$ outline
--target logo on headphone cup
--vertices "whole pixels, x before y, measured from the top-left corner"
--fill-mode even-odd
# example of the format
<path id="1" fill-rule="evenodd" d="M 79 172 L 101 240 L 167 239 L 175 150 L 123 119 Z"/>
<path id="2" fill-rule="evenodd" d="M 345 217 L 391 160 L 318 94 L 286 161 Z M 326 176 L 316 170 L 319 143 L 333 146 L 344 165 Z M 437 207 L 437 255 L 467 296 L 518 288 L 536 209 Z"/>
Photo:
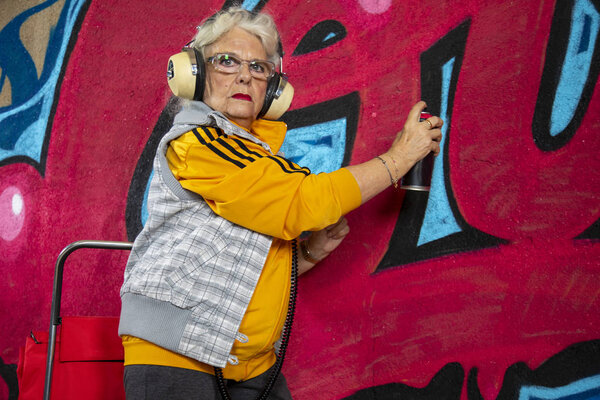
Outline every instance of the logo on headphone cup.
<path id="1" fill-rule="evenodd" d="M 167 76 L 168 80 L 171 80 L 174 76 L 174 66 L 172 60 L 170 59 L 168 63 Z"/>

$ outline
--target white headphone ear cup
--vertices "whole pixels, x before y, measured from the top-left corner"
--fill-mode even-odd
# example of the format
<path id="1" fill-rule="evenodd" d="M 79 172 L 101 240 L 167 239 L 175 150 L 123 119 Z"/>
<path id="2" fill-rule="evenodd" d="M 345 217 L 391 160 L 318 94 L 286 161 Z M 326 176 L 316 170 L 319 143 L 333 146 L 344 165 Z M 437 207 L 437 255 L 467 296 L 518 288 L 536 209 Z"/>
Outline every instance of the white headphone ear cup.
<path id="1" fill-rule="evenodd" d="M 273 97 L 270 105 L 262 117 L 263 118 L 271 120 L 277 120 L 289 109 L 294 95 L 294 89 L 285 76 L 281 75 L 279 79 L 278 86 L 272 95 Z"/>
<path id="2" fill-rule="evenodd" d="M 194 51 L 190 49 L 185 50 L 170 57 L 168 63 L 168 70 L 167 72 L 168 84 L 173 94 L 179 97 L 191 100 L 200 100 L 203 95 L 204 78 L 203 69 L 203 65 L 198 65 L 197 58 Z M 201 90 L 198 86 L 199 82 L 201 85 Z"/>

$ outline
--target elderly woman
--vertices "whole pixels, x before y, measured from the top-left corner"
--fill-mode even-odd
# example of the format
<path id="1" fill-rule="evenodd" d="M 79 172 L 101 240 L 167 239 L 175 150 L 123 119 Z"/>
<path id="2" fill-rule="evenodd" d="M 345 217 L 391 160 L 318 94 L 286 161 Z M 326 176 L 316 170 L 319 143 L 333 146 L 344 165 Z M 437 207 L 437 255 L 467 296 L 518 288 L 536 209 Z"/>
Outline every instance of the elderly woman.
<path id="1" fill-rule="evenodd" d="M 268 79 L 274 74 L 278 63 L 278 33 L 270 16 L 231 8 L 212 17 L 200 27 L 191 45 L 202 55 L 206 71 L 202 101 L 185 101 L 170 130 L 158 145 L 148 202 L 149 218 L 136 240 L 126 269 L 123 287 L 120 330 L 125 351 L 125 386 L 128 399 L 217 399 L 220 391 L 225 396 L 242 399 L 254 398 L 291 399 L 284 377 L 270 372 L 276 362 L 274 346 L 281 335 L 287 312 L 296 239 L 304 231 L 313 232 L 300 243 L 301 256 L 297 264 L 299 274 L 305 272 L 329 255 L 350 232 L 344 215 L 396 182 L 416 162 L 430 152 L 438 153 L 442 122 L 437 116 L 419 123 L 419 114 L 426 104 L 420 101 L 413 107 L 403 128 L 388 151 L 367 162 L 316 175 L 277 154 L 286 133 L 286 123 L 257 118 L 263 106 Z M 215 369 L 224 379 L 215 379 Z M 273 390 L 264 394 L 265 385 Z"/>

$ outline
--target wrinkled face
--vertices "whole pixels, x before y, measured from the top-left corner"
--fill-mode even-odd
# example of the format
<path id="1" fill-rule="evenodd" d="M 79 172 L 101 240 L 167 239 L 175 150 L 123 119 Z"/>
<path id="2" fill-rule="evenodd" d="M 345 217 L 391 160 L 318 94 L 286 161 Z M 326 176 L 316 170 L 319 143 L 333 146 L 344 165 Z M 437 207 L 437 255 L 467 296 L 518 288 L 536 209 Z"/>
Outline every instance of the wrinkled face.
<path id="1" fill-rule="evenodd" d="M 263 105 L 268 81 L 254 78 L 251 74 L 247 63 L 243 63 L 239 72 L 231 74 L 225 73 L 215 69 L 209 62 L 206 67 L 207 75 L 203 101 L 213 109 L 221 112 L 231 120 L 249 130 L 251 123 L 255 120 Z M 265 60 L 267 55 L 258 37 L 240 28 L 234 28 L 223 36 L 219 40 L 204 49 L 205 60 L 218 53 L 228 53 L 234 55 L 243 60 Z"/>

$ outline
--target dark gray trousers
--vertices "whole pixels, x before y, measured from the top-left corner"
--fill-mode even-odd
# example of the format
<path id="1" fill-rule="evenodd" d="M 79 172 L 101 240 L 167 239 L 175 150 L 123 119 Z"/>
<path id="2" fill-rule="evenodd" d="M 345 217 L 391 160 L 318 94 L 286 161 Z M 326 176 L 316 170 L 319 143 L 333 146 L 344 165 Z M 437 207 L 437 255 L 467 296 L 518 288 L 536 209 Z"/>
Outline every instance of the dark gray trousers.
<path id="1" fill-rule="evenodd" d="M 125 367 L 124 378 L 125 391 L 127 400 L 222 400 L 218 389 L 215 376 L 210 374 L 197 371 L 179 368 L 151 365 L 130 365 Z M 232 400 L 254 400 L 260 395 L 265 387 L 270 375 L 271 369 L 250 380 L 238 382 L 233 380 L 225 380 L 227 388 Z M 270 400 L 293 400 L 284 377 L 281 372 L 268 398 Z"/>

